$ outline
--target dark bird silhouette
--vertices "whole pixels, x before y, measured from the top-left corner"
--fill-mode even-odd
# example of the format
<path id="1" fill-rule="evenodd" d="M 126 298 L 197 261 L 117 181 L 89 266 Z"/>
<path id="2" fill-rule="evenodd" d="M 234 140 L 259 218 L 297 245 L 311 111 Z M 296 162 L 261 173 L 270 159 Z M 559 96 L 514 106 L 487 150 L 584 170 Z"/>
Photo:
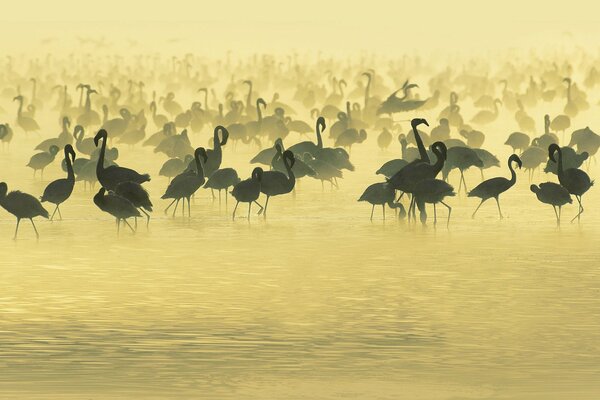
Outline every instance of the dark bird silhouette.
<path id="1" fill-rule="evenodd" d="M 591 187 L 593 183 L 585 172 L 576 168 L 572 168 L 564 169 L 562 157 L 562 149 L 556 144 L 551 144 L 549 147 L 549 158 L 558 164 L 558 176 L 560 184 L 571 194 L 575 196 L 579 205 L 579 209 L 578 214 L 570 221 L 572 222 L 576 219 L 580 220 L 580 217 L 584 210 L 582 203 L 582 197 Z M 555 154 L 558 154 L 558 160 L 556 160 Z"/>
<path id="2" fill-rule="evenodd" d="M 459 169 L 461 175 L 459 183 L 459 193 L 461 188 L 461 185 L 463 185 L 465 193 L 468 191 L 464 175 L 464 171 L 471 167 L 483 168 L 484 166 L 483 161 L 480 159 L 475 150 L 467 147 L 453 147 L 448 149 L 447 154 L 447 159 L 442 169 L 443 180 L 447 180 L 450 172 L 454 169 Z"/>
<path id="3" fill-rule="evenodd" d="M 107 193 L 105 188 L 103 186 L 94 197 L 93 200 L 97 207 L 101 210 L 115 217 L 117 225 L 117 234 L 120 229 L 120 222 L 122 221 L 130 228 L 132 232 L 135 232 L 134 228 L 127 222 L 127 219 L 132 217 L 136 218 L 141 216 L 138 209 L 127 199 L 112 192 Z"/>
<path id="4" fill-rule="evenodd" d="M 386 203 L 391 209 L 400 209 L 400 218 L 404 218 L 406 216 L 406 212 L 402 204 L 394 202 L 395 194 L 395 190 L 389 186 L 387 182 L 380 182 L 368 186 L 358 200 L 359 202 L 366 201 L 372 205 L 370 220 L 372 220 L 374 211 L 376 205 L 382 205 L 383 217 L 385 221 L 385 207 Z"/>
<path id="5" fill-rule="evenodd" d="M 4 182 L 0 182 L 0 205 L 7 211 L 12 214 L 17 218 L 17 222 L 15 232 L 13 239 L 16 240 L 19 226 L 20 220 L 24 218 L 30 220 L 34 229 L 37 238 L 39 238 L 39 234 L 32 219 L 37 216 L 41 216 L 45 218 L 49 218 L 49 213 L 36 198 L 26 193 L 18 191 L 12 191 L 8 194 L 8 185 Z"/>
<path id="6" fill-rule="evenodd" d="M 215 171 L 208 179 L 204 187 L 213 190 L 218 190 L 219 196 L 219 203 L 221 200 L 221 191 L 225 189 L 225 201 L 227 205 L 227 189 L 238 184 L 241 180 L 238 175 L 236 170 L 232 168 L 223 168 Z"/>
<path id="7" fill-rule="evenodd" d="M 194 158 L 196 166 L 195 171 L 187 171 L 180 174 L 172 180 L 161 198 L 164 199 L 174 199 L 165 210 L 165 215 L 169 208 L 176 202 L 173 214 L 174 217 L 177 208 L 179 201 L 183 199 L 183 214 L 185 211 L 185 201 L 187 198 L 188 204 L 188 217 L 191 217 L 190 197 L 205 183 L 204 169 L 202 163 L 206 162 L 208 157 L 205 149 L 199 146 L 194 153 Z M 202 156 L 202 162 L 199 160 Z"/>
<path id="8" fill-rule="evenodd" d="M 72 163 L 74 162 L 76 155 L 71 145 L 66 145 L 64 148 L 64 153 L 67 169 L 67 177 L 62 179 L 58 179 L 52 182 L 46 187 L 42 196 L 41 197 L 41 202 L 49 202 L 56 205 L 55 209 L 50 218 L 51 221 L 57 211 L 61 220 L 62 220 L 62 216 L 59 207 L 63 203 L 71 196 L 74 187 L 75 177 Z"/>
<path id="9" fill-rule="evenodd" d="M 516 174 L 511 163 L 516 162 L 520 169 L 522 165 L 521 159 L 516 154 L 512 154 L 508 159 L 508 166 L 511 173 L 511 180 L 503 177 L 497 177 L 486 180 L 481 183 L 468 193 L 468 197 L 477 197 L 481 199 L 481 201 L 471 217 L 474 218 L 477 211 L 485 201 L 491 198 L 495 198 L 497 203 L 500 219 L 503 219 L 499 202 L 499 196 L 513 186 L 516 182 Z"/>
<path id="10" fill-rule="evenodd" d="M 260 183 L 261 192 L 266 195 L 266 200 L 264 208 L 262 212 L 265 218 L 266 218 L 267 211 L 270 197 L 289 193 L 295 188 L 295 176 L 292 168 L 296 160 L 293 154 L 290 150 L 286 150 L 282 156 L 283 162 L 285 166 L 287 174 L 275 170 L 263 172 Z M 278 153 L 282 152 L 282 147 L 276 144 L 276 149 Z"/>
<path id="11" fill-rule="evenodd" d="M 426 203 L 434 205 L 434 225 L 437 225 L 437 215 L 436 204 L 440 203 L 448 209 L 447 226 L 449 226 L 449 224 L 452 208 L 444 202 L 445 197 L 451 196 L 455 196 L 454 188 L 445 181 L 437 179 L 427 179 L 419 182 L 414 186 L 413 193 L 417 205 L 421 204 L 421 208 L 423 209 L 422 204 Z M 426 220 L 426 213 L 421 211 L 421 222 L 424 224 Z"/>
<path id="12" fill-rule="evenodd" d="M 560 224 L 561 213 L 561 209 L 563 205 L 572 203 L 572 199 L 567 189 L 560 185 L 553 182 L 545 182 L 538 185 L 531 185 L 530 189 L 537 197 L 540 202 L 551 205 L 553 207 L 557 220 L 557 224 Z"/>
<path id="13" fill-rule="evenodd" d="M 138 183 L 129 181 L 121 182 L 115 187 L 115 194 L 122 197 L 126 198 L 146 216 L 147 220 L 146 226 L 148 226 L 150 218 L 148 212 L 152 212 L 152 208 L 153 206 L 150 200 L 148 192 Z"/>
<path id="14" fill-rule="evenodd" d="M 222 162 L 222 147 L 226 144 L 229 137 L 229 133 L 227 129 L 220 125 L 214 128 L 213 139 L 213 149 L 206 150 L 207 160 L 204 166 L 205 170 L 204 172 L 207 177 L 210 177 L 220 166 Z M 219 137 L 219 133 L 221 133 L 221 137 Z"/>
<path id="15" fill-rule="evenodd" d="M 240 202 L 245 202 L 249 203 L 248 215 L 248 219 L 250 218 L 251 206 L 253 202 L 260 207 L 259 214 L 263 208 L 257 201 L 258 198 L 261 192 L 261 182 L 263 173 L 263 169 L 257 166 L 252 172 L 251 178 L 242 181 L 234 186 L 231 192 L 232 196 L 237 200 L 236 205 L 234 209 L 232 219 L 235 219 L 235 213 Z"/>
<path id="16" fill-rule="evenodd" d="M 34 170 L 34 178 L 37 170 L 41 170 L 41 177 L 43 180 L 43 173 L 45 168 L 54 161 L 55 158 L 59 151 L 59 147 L 55 145 L 51 145 L 48 152 L 41 152 L 36 154 L 32 156 L 27 166 Z"/>
<path id="17" fill-rule="evenodd" d="M 321 133 L 326 129 L 325 119 L 322 117 L 318 117 L 315 130 L 317 139 L 317 143 L 310 141 L 304 141 L 293 145 L 288 148 L 292 153 L 297 154 L 303 155 L 308 152 L 314 156 L 317 154 L 318 150 L 323 148 L 323 143 Z"/>
<path id="18" fill-rule="evenodd" d="M 119 183 L 124 182 L 134 182 L 140 184 L 151 180 L 149 174 L 141 174 L 131 169 L 113 165 L 105 168 L 104 165 L 104 161 L 106 149 L 107 137 L 108 135 L 106 130 L 100 129 L 94 138 L 95 145 L 97 146 L 101 138 L 102 140 L 102 144 L 97 162 L 96 169 L 97 178 L 101 185 L 108 190 L 114 190 Z"/>

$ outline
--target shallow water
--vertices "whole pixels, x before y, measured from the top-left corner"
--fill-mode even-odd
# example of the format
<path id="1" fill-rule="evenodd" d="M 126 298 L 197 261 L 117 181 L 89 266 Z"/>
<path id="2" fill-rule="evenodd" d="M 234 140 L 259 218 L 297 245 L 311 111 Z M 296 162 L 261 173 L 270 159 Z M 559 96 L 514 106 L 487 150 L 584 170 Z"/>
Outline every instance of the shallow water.
<path id="1" fill-rule="evenodd" d="M 600 391 L 600 313 L 599 210 L 600 192 L 594 187 L 583 199 L 587 206 L 580 225 L 568 223 L 576 207 L 565 207 L 562 227 L 557 228 L 551 207 L 538 203 L 523 172 L 515 187 L 500 198 L 506 219 L 499 220 L 494 202 L 485 203 L 475 220 L 469 218 L 478 202 L 462 194 L 448 201 L 453 208 L 450 228 L 445 228 L 446 209 L 439 207 L 440 224 L 424 226 L 397 219 L 389 209 L 385 223 L 378 208 L 371 223 L 369 204 L 355 202 L 367 185 L 381 180 L 372 172 L 387 159 L 400 157 L 397 142 L 384 154 L 375 149 L 375 132 L 369 142 L 353 149 L 352 158 L 358 171 L 346 173 L 338 191 L 306 178 L 299 184 L 297 194 L 272 199 L 267 221 L 253 213 L 248 222 L 246 205 L 240 206 L 238 219 L 231 221 L 232 203 L 212 201 L 208 190 L 199 191 L 192 206 L 192 219 L 162 214 L 167 202 L 159 199 L 168 182 L 157 173 L 163 160 L 146 148 L 122 149 L 119 163 L 154 175 L 147 187 L 156 207 L 148 230 L 142 223 L 135 236 L 123 228 L 117 237 L 114 220 L 94 207 L 91 193 L 78 184 L 71 199 L 62 207 L 63 221 L 36 220 L 41 237 L 37 242 L 27 221 L 22 224 L 18 241 L 11 241 L 15 219 L 0 209 L 0 392 L 4 398 L 236 398 L 510 399 L 593 399 Z M 1 179 L 14 188 L 39 196 L 49 180 L 62 176 L 58 162 L 45 172 L 45 181 L 34 180 L 26 163 L 40 137 L 16 135 L 11 151 L 0 156 Z M 247 163 L 256 149 L 225 147 L 225 166 L 235 166 L 245 179 L 252 168 Z M 508 175 L 503 133 L 489 139 L 503 166 L 486 171 L 486 177 Z M 469 188 L 481 181 L 477 170 L 466 173 Z M 191 138 L 195 145 L 206 145 L 208 134 Z M 534 183 L 553 179 L 535 174 Z M 454 172 L 450 181 L 456 186 L 458 177 Z M 594 164 L 589 175 L 598 176 Z"/>

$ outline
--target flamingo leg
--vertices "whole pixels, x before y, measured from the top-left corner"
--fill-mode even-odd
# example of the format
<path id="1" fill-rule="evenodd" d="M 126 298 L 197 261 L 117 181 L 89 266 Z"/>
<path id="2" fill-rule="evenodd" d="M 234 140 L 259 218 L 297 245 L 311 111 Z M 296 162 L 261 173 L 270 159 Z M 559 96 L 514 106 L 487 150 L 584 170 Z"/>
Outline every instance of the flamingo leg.
<path id="1" fill-rule="evenodd" d="M 481 206 L 484 202 L 485 200 L 482 199 L 481 201 L 472 215 L 472 219 L 473 217 L 474 219 L 477 212 Z"/>
<path id="2" fill-rule="evenodd" d="M 59 206 L 59 205 L 58 203 L 56 208 L 58 212 L 60 220 L 61 220 L 63 219 L 61 213 Z"/>
<path id="3" fill-rule="evenodd" d="M 447 207 L 448 211 L 447 225 L 447 229 L 449 227 L 450 215 L 451 217 L 452 208 L 443 201 L 440 201 L 440 203 Z"/>
<path id="4" fill-rule="evenodd" d="M 169 205 L 164 211 L 165 215 L 167 214 L 169 208 L 175 203 L 176 199 L 173 199 L 173 200 Z"/>
<path id="5" fill-rule="evenodd" d="M 175 216 L 176 210 L 178 206 L 180 199 L 177 199 L 172 215 L 173 219 Z"/>
<path id="6" fill-rule="evenodd" d="M 20 218 L 17 218 L 17 222 L 15 232 L 13 239 L 14 240 L 16 240 L 20 222 Z"/>
<path id="7" fill-rule="evenodd" d="M 499 197 L 494 198 L 496 199 L 497 204 L 500 217 L 500 219 L 503 219 L 503 216 L 501 212 L 499 201 Z"/>
<path id="8" fill-rule="evenodd" d="M 58 209 L 58 205 L 57 205 L 50 218 L 50 221 L 52 221 Z"/>
<path id="9" fill-rule="evenodd" d="M 235 220 L 235 215 L 237 208 L 239 204 L 239 201 L 237 201 L 235 207 L 233 211 L 232 220 Z"/>
<path id="10" fill-rule="evenodd" d="M 466 179 L 464 177 L 462 169 L 461 171 L 461 175 L 464 187 L 465 193 L 466 195 L 468 192 L 468 190 L 466 184 Z"/>
<path id="11" fill-rule="evenodd" d="M 149 224 L 150 218 L 149 212 L 148 214 L 144 209 L 140 208 L 140 211 L 142 211 L 142 213 L 146 215 L 147 221 L 146 227 L 147 226 L 148 228 Z"/>
<path id="12" fill-rule="evenodd" d="M 271 196 L 267 196 L 266 201 L 264 208 L 264 210 L 262 209 L 259 210 L 258 215 L 263 214 L 264 218 L 266 218 L 267 210 L 270 197 Z"/>
<path id="13" fill-rule="evenodd" d="M 434 208 L 434 227 L 437 223 L 437 218 L 436 203 L 433 204 Z"/>
<path id="14" fill-rule="evenodd" d="M 29 218 L 30 220 L 36 235 L 36 238 L 39 239 L 39 234 L 34 223 L 33 219 L 31 218 Z"/>
<path id="15" fill-rule="evenodd" d="M 372 222 L 373 216 L 375 206 L 373 203 L 372 207 L 371 216 L 370 214 L 370 219 Z"/>
<path id="16" fill-rule="evenodd" d="M 250 219 L 251 207 L 252 203 L 253 202 L 249 202 L 248 218 L 249 221 Z"/>
<path id="17" fill-rule="evenodd" d="M 382 204 L 383 218 L 384 222 L 385 220 L 385 204 Z"/>
<path id="18" fill-rule="evenodd" d="M 128 223 L 126 219 L 123 219 L 123 222 L 131 229 L 132 233 L 135 233 L 135 231 L 133 227 Z"/>
<path id="19" fill-rule="evenodd" d="M 261 205 L 255 200 L 254 202 L 260 209 L 258 213 L 256 214 L 260 215 L 263 211 L 264 207 Z"/>
<path id="20" fill-rule="evenodd" d="M 557 222 L 558 225 L 560 223 L 560 219 L 555 205 L 553 205 L 553 208 L 556 216 Z"/>
<path id="21" fill-rule="evenodd" d="M 119 235 L 120 229 L 120 218 L 118 218 L 116 219 L 117 227 L 117 235 Z"/>
<path id="22" fill-rule="evenodd" d="M 191 218 L 191 212 L 190 199 L 189 197 L 187 198 L 188 204 L 188 217 Z"/>
<path id="23" fill-rule="evenodd" d="M 578 219 L 578 223 L 580 220 L 580 215 L 583 213 L 584 209 L 582 205 L 581 198 L 581 196 L 577 195 L 576 194 L 576 198 L 578 202 L 579 206 L 579 210 L 578 214 L 570 221 L 572 222 L 576 219 Z"/>

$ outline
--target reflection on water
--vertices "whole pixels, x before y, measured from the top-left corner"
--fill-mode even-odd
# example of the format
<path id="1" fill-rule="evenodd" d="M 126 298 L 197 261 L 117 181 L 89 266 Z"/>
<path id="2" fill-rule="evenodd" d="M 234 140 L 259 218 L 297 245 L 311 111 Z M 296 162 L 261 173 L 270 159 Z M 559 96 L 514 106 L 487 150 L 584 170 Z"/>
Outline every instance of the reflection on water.
<path id="1" fill-rule="evenodd" d="M 39 221 L 40 241 L 36 243 L 31 227 L 24 223 L 17 242 L 11 241 L 15 221 L 4 211 L 0 212 L 0 285 L 0 392 L 4 397 L 45 398 L 299 398 L 346 398 L 509 399 L 526 393 L 528 398 L 563 399 L 565 393 L 580 393 L 582 399 L 595 398 L 600 352 L 599 252 L 597 244 L 600 194 L 594 187 L 583 199 L 588 206 L 581 225 L 565 223 L 558 230 L 551 207 L 538 204 L 523 173 L 515 188 L 501 197 L 505 219 L 499 222 L 494 202 L 483 206 L 476 220 L 469 218 L 478 201 L 461 196 L 449 200 L 453 210 L 450 228 L 414 225 L 390 217 L 384 224 L 377 209 L 373 223 L 369 221 L 370 206 L 355 201 L 367 185 L 378 180 L 372 171 L 398 153 L 380 153 L 372 141 L 352 151 L 357 171 L 345 174 L 340 190 L 321 189 L 319 181 L 303 180 L 295 195 L 272 199 L 268 221 L 253 215 L 250 222 L 241 217 L 231 222 L 232 204 L 212 202 L 208 191 L 199 191 L 193 204 L 191 220 L 161 214 L 168 202 L 159 200 L 167 180 L 156 175 L 160 165 L 148 149 L 123 150 L 121 163 L 154 175 L 148 187 L 156 207 L 148 232 L 142 225 L 135 236 L 123 230 L 118 238 L 114 221 L 93 206 L 92 194 L 78 185 L 71 200 L 62 207 L 64 222 Z M 35 181 L 24 164 L 31 153 L 25 150 L 2 154 L 0 165 L 9 187 L 39 195 L 46 184 Z M 256 151 L 244 148 L 235 153 L 225 147 L 225 165 L 236 167 L 245 178 L 252 168 L 246 162 Z M 15 138 L 14 148 L 31 149 L 40 137 Z M 502 167 L 486 171 L 486 176 L 509 175 L 503 160 Z M 466 176 L 471 187 L 479 181 L 479 171 L 469 171 Z M 46 180 L 60 176 L 58 162 L 46 174 Z M 505 161 L 508 150 L 497 145 L 497 154 Z M 564 209 L 565 217 L 575 213 L 573 205 Z M 206 136 L 193 138 L 194 143 L 206 143 Z"/>

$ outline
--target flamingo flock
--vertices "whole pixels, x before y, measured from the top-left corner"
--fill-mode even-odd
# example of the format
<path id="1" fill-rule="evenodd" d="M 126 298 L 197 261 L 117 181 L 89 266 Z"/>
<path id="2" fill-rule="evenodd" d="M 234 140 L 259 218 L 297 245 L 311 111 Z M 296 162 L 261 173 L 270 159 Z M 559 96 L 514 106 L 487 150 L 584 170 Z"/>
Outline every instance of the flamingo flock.
<path id="1" fill-rule="evenodd" d="M 379 205 L 385 220 L 386 207 L 394 211 L 395 218 L 425 223 L 433 210 L 433 225 L 437 224 L 439 205 L 446 209 L 446 226 L 450 225 L 453 198 L 463 194 L 479 201 L 472 214 L 473 219 L 486 200 L 495 199 L 500 220 L 503 216 L 499 197 L 515 186 L 521 169 L 530 183 L 530 194 L 540 202 L 552 206 L 559 224 L 562 208 L 576 201 L 577 212 L 570 222 L 580 221 L 584 213 L 583 198 L 594 184 L 587 171 L 600 146 L 600 136 L 580 120 L 581 114 L 591 107 L 587 94 L 569 66 L 551 67 L 538 60 L 539 77 L 509 69 L 502 70 L 494 77 L 450 67 L 429 78 L 429 96 L 421 97 L 424 82 L 403 78 L 408 70 L 417 73 L 418 65 L 391 66 L 391 73 L 359 64 L 348 66 L 332 60 L 316 66 L 295 60 L 285 67 L 269 58 L 236 64 L 221 60 L 215 64 L 188 54 L 152 71 L 144 70 L 138 60 L 131 63 L 141 73 L 134 81 L 129 70 L 95 68 L 99 79 L 92 85 L 88 70 L 80 70 L 70 76 L 46 73 L 65 66 L 59 61 L 20 74 L 10 60 L 0 80 L 0 96 L 15 105 L 14 114 L 0 125 L 0 139 L 5 152 L 15 151 L 9 144 L 53 129 L 36 121 L 41 110 L 59 123 L 60 132 L 39 142 L 26 166 L 33 170 L 33 180 L 44 179 L 44 172 L 58 160 L 66 175 L 49 183 L 38 197 L 9 188 L 8 182 L 0 182 L 0 205 L 16 218 L 15 239 L 22 219 L 29 219 L 38 238 L 34 217 L 41 217 L 56 221 L 70 218 L 65 210 L 74 190 L 93 191 L 89 202 L 115 219 L 118 232 L 122 223 L 135 233 L 138 219 L 145 217 L 148 227 L 156 201 L 144 185 L 151 180 L 151 174 L 120 165 L 120 155 L 145 147 L 151 148 L 158 178 L 165 179 L 162 200 L 170 201 L 163 212 L 174 218 L 181 202 L 182 216 L 192 217 L 192 202 L 201 188 L 209 189 L 212 201 L 236 201 L 231 216 L 235 221 L 240 203 L 248 203 L 247 220 L 251 219 L 253 206 L 260 217 L 267 218 L 270 203 L 301 190 L 300 181 L 313 179 L 321 182 L 321 190 L 345 190 L 341 180 L 364 166 L 355 164 L 354 155 L 363 153 L 366 142 L 375 141 L 380 154 L 398 153 L 376 169 L 373 181 L 356 198 L 371 205 L 370 220 Z M 483 145 L 499 137 L 512 150 L 507 162 L 509 177 L 499 176 L 484 180 L 484 171 L 502 166 L 501 160 Z M 227 164 L 227 153 L 241 150 L 256 154 L 247 161 L 253 172 L 246 178 Z M 501 134 L 494 126 L 502 115 L 512 120 L 513 128 Z M 468 185 L 465 174 L 471 169 L 480 170 L 481 182 Z M 534 107 L 556 108 L 561 103 L 561 113 L 534 114 Z M 534 184 L 535 172 L 543 171 L 552 179 Z M 584 81 L 589 90 L 600 84 L 592 73 Z M 465 111 L 471 103 L 477 111 L 469 117 Z M 31 96 L 22 93 L 24 85 L 31 85 Z M 458 173 L 457 190 L 449 181 Z M 50 214 L 44 207 L 45 202 L 54 208 Z M 565 133 L 574 128 L 568 140 Z"/>

